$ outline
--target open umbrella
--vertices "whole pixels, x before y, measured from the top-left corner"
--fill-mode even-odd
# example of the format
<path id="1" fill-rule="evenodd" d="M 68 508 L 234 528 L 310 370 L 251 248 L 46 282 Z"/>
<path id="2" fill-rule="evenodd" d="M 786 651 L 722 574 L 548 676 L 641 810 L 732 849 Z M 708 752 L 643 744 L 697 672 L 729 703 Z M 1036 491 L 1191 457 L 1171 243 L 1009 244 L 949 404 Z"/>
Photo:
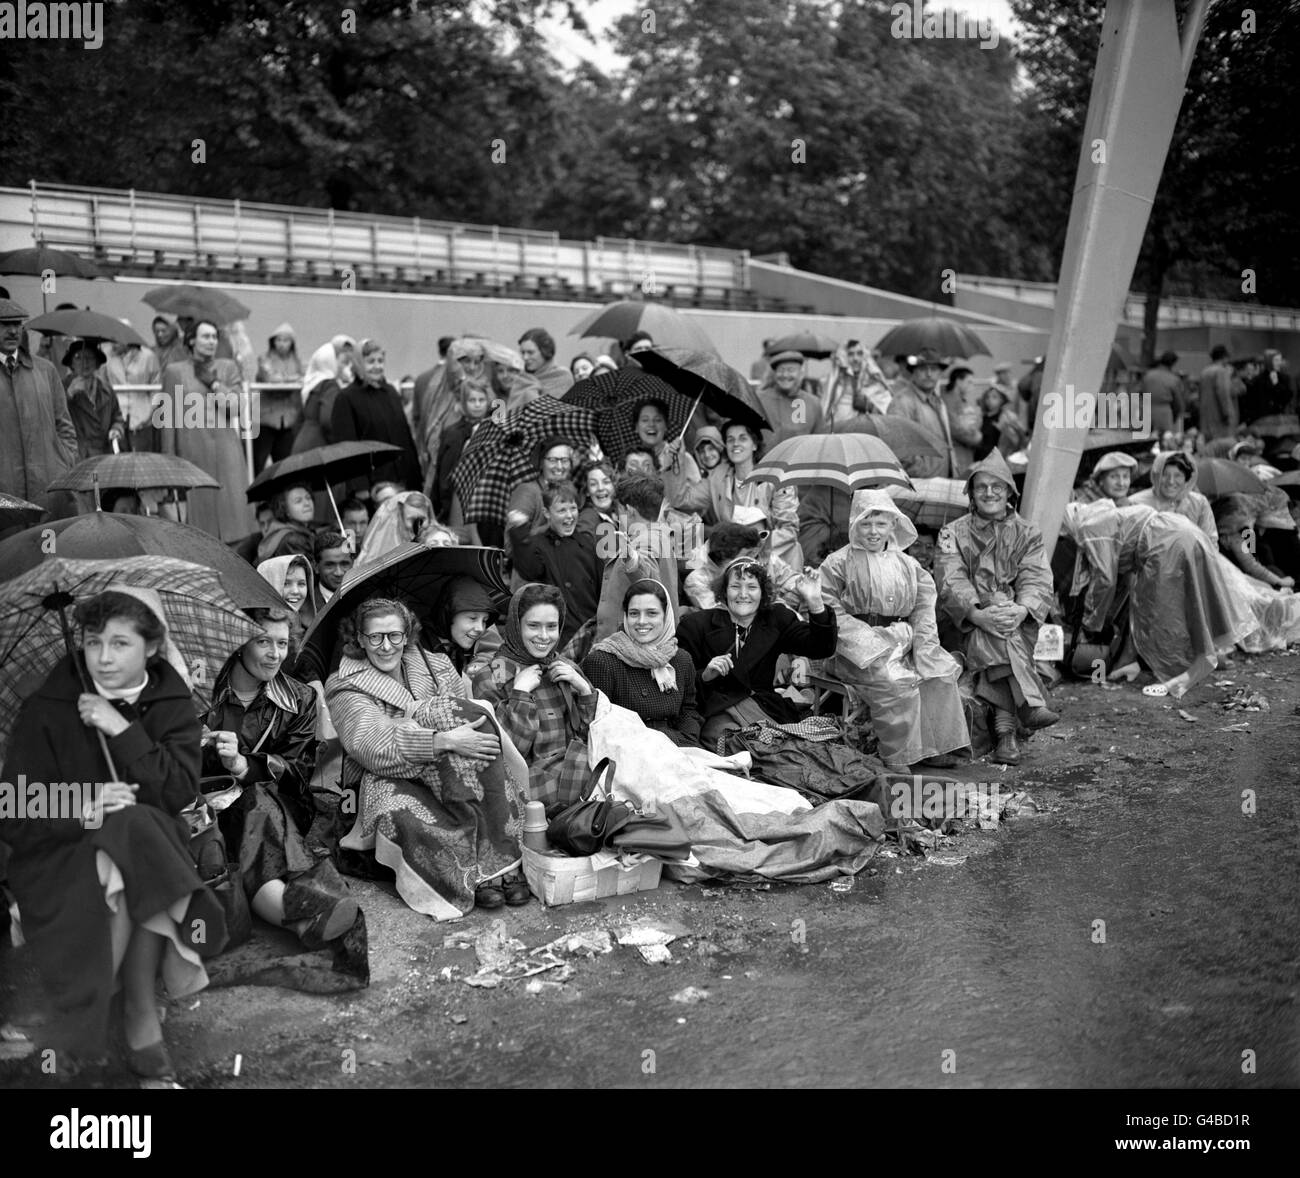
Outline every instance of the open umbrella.
<path id="1" fill-rule="evenodd" d="M 0 532 L 16 526 L 28 525 L 36 522 L 45 512 L 45 508 L 4 492 L 0 492 Z"/>
<path id="2" fill-rule="evenodd" d="M 184 658 L 196 691 L 203 698 L 230 653 L 262 632 L 227 595 L 217 574 L 213 570 L 170 558 L 153 556 L 111 560 L 80 560 L 53 557 L 19 577 L 0 584 L 0 742 L 6 742 L 23 701 L 67 652 L 68 624 L 67 606 L 122 584 L 158 591 L 165 611 L 169 634 Z"/>
<path id="3" fill-rule="evenodd" d="M 801 435 L 784 440 L 770 450 L 745 481 L 832 487 L 849 493 L 860 488 L 896 485 L 906 488 L 912 484 L 892 451 L 883 441 L 869 434 L 856 433 L 839 435 Z"/>
<path id="4" fill-rule="evenodd" d="M 993 355 L 988 347 L 973 330 L 954 320 L 941 317 L 927 317 L 905 321 L 892 328 L 878 341 L 876 348 L 884 355 L 893 356 L 916 353 L 928 348 L 946 357 L 966 358 L 975 355 Z"/>
<path id="5" fill-rule="evenodd" d="M 250 309 L 230 295 L 218 289 L 187 284 L 175 284 L 152 289 L 144 295 L 142 301 L 157 310 L 181 317 L 210 319 L 220 327 L 251 316 Z"/>
<path id="6" fill-rule="evenodd" d="M 520 484 L 539 475 L 534 458 L 534 449 L 548 435 L 562 435 L 580 450 L 595 433 L 597 416 L 594 410 L 543 394 L 532 401 L 511 411 L 500 420 L 492 419 L 479 425 L 467 443 L 452 477 L 465 522 L 503 522 L 511 493 Z"/>
<path id="7" fill-rule="evenodd" d="M 889 492 L 901 510 L 917 525 L 937 530 L 968 512 L 970 508 L 964 480 L 941 477 L 914 479 L 911 488 L 890 487 Z"/>
<path id="8" fill-rule="evenodd" d="M 228 596 L 241 608 L 266 607 L 285 608 L 282 598 L 234 550 L 215 537 L 194 527 L 158 518 L 98 511 L 31 527 L 0 542 L 0 582 L 18 577 L 42 564 L 54 554 L 61 558 L 96 560 L 142 556 L 176 558 L 211 570 L 218 576 Z"/>
<path id="9" fill-rule="evenodd" d="M 25 327 L 48 334 L 133 345 L 146 346 L 146 342 L 136 331 L 110 316 L 89 310 L 66 310 L 46 313 L 27 322 Z"/>
<path id="10" fill-rule="evenodd" d="M 85 459 L 48 485 L 51 490 L 93 491 L 102 488 L 158 489 L 173 488 L 220 488 L 219 481 L 194 464 L 177 456 L 147 452 L 130 452 L 115 454 L 96 455 Z"/>
<path id="11" fill-rule="evenodd" d="M 1196 459 L 1196 489 L 1211 499 L 1234 493 L 1266 494 L 1267 485 L 1243 465 L 1228 459 L 1209 457 L 1204 457 Z"/>
<path id="12" fill-rule="evenodd" d="M 1294 414 L 1271 414 L 1254 419 L 1249 426 L 1250 432 L 1260 438 L 1300 438 L 1300 417 Z"/>
<path id="13" fill-rule="evenodd" d="M 666 304 L 636 300 L 626 300 L 609 304 L 592 312 L 579 321 L 569 333 L 574 336 L 608 338 L 618 341 L 626 340 L 637 330 L 648 332 L 658 346 L 685 347 L 714 353 L 714 346 L 708 336 L 697 324 Z"/>
<path id="14" fill-rule="evenodd" d="M 0 274 L 9 275 L 43 276 L 49 271 L 57 277 L 67 277 L 88 279 L 111 278 L 96 263 L 71 252 L 55 249 L 40 242 L 34 247 L 26 247 L 0 253 Z M 46 308 L 46 286 L 42 282 L 42 310 Z"/>
<path id="15" fill-rule="evenodd" d="M 576 383 L 563 395 L 563 402 L 597 410 L 596 433 L 604 453 L 616 463 L 638 440 L 631 414 L 636 402 L 643 397 L 654 397 L 663 402 L 668 410 L 667 428 L 670 436 L 683 432 L 695 408 L 692 400 L 678 392 L 664 381 L 634 364 L 612 372 L 601 373 Z"/>
<path id="16" fill-rule="evenodd" d="M 307 682 L 316 677 L 323 682 L 336 667 L 337 624 L 363 601 L 374 595 L 407 601 L 428 633 L 444 588 L 451 579 L 467 575 L 484 586 L 503 614 L 511 598 L 501 548 L 466 546 L 429 548 L 414 542 L 395 549 L 376 562 L 352 571 L 329 603 L 317 615 L 302 640 L 300 654 L 293 673 Z"/>
<path id="17" fill-rule="evenodd" d="M 876 414 L 860 414 L 850 421 L 837 425 L 835 429 L 836 434 L 864 434 L 876 436 L 886 443 L 906 472 L 913 477 L 933 477 L 948 469 L 948 454 L 943 441 L 931 431 L 910 419 L 896 416 Z"/>
<path id="18" fill-rule="evenodd" d="M 261 471 L 247 488 L 246 495 L 249 503 L 264 502 L 295 484 L 304 483 L 326 492 L 335 514 L 339 532 L 345 532 L 331 484 L 362 476 L 373 470 L 375 456 L 401 451 L 399 446 L 371 441 L 348 441 L 329 444 L 292 454 Z"/>
<path id="19" fill-rule="evenodd" d="M 818 359 L 825 359 L 833 355 L 840 347 L 841 342 L 827 335 L 811 331 L 802 331 L 774 339 L 765 350 L 765 354 L 769 356 L 785 351 L 798 351 L 807 358 Z"/>
<path id="20" fill-rule="evenodd" d="M 698 403 L 702 401 L 726 419 L 743 422 L 759 429 L 771 429 L 760 403 L 749 382 L 742 374 L 727 365 L 711 352 L 661 346 L 637 354 L 634 358 L 645 370 L 661 378 L 680 393 Z"/>

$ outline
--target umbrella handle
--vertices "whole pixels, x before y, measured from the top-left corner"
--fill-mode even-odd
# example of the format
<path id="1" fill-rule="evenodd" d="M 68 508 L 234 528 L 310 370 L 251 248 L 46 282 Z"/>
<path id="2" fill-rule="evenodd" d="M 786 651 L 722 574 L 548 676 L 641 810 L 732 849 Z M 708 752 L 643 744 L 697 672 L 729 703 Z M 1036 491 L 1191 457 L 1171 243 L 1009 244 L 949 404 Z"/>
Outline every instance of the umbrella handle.
<path id="1" fill-rule="evenodd" d="M 693 405 L 691 412 L 686 419 L 681 432 L 678 436 L 678 440 L 684 439 L 687 429 L 697 410 L 702 399 L 702 387 L 700 392 L 697 396 Z"/>
<path id="2" fill-rule="evenodd" d="M 355 555 L 355 542 L 351 533 L 344 528 L 338 506 L 331 485 L 326 478 L 325 489 L 335 516 L 339 532 L 344 538 L 346 551 Z"/>
<path id="3" fill-rule="evenodd" d="M 116 435 L 111 438 L 112 453 L 116 454 L 121 453 L 121 450 L 118 438 Z"/>
<path id="4" fill-rule="evenodd" d="M 59 612 L 60 620 L 65 639 L 65 646 L 71 658 L 85 692 L 90 693 L 94 691 L 83 663 L 72 646 L 71 627 L 66 614 L 66 607 L 60 607 Z M 110 780 L 116 781 L 120 780 L 119 775 L 105 736 L 102 730 L 96 729 L 96 734 L 110 774 Z"/>

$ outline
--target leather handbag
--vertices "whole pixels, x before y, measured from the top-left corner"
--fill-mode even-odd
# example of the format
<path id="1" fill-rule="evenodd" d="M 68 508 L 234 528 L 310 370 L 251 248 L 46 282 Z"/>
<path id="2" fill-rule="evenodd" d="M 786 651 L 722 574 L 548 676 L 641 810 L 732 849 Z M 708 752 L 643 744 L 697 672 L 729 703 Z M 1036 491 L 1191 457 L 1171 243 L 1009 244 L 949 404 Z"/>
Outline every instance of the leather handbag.
<path id="1" fill-rule="evenodd" d="M 547 837 L 552 846 L 575 856 L 589 856 L 603 850 L 613 836 L 623 829 L 635 815 L 635 811 L 628 803 L 614 800 L 609 794 L 608 783 L 602 784 L 602 777 L 613 778 L 616 763 L 605 757 L 595 767 L 581 798 L 558 813 L 548 824 Z"/>

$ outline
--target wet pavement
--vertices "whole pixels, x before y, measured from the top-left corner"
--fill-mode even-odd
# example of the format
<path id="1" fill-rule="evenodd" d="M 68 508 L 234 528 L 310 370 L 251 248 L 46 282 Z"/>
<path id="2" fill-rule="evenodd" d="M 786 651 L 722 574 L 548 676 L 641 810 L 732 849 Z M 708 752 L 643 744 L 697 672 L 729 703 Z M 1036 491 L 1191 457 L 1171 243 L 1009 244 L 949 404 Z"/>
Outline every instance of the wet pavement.
<path id="1" fill-rule="evenodd" d="M 1272 1087 L 1300 1085 L 1300 934 L 1297 800 L 1300 780 L 1300 657 L 1277 654 L 1238 660 L 1180 702 L 1144 698 L 1137 688 L 1068 683 L 1055 691 L 1064 721 L 1026 744 L 1024 764 L 1013 771 L 978 761 L 961 776 L 1030 792 L 1043 812 L 961 835 L 923 857 L 886 851 L 844 891 L 839 886 L 664 886 L 638 896 L 545 911 L 537 904 L 440 926 L 409 911 L 382 885 L 360 885 L 371 932 L 373 986 L 352 996 L 322 997 L 251 986 L 212 990 L 171 1006 L 166 1033 L 184 1082 L 190 1087 L 583 1086 Z M 570 931 L 612 930 L 639 919 L 677 930 L 667 964 L 649 964 L 631 947 L 571 963 L 566 982 L 476 989 L 462 981 L 478 967 L 473 948 L 444 947 L 444 938 L 482 933 L 496 919 L 531 949 Z M 32 979 L 20 954 L 0 950 L 0 1022 L 36 1033 Z M 0 1085 L 44 1083 L 31 1060 L 0 1063 Z M 1241 686 L 1266 696 L 1268 711 L 1224 710 Z"/>

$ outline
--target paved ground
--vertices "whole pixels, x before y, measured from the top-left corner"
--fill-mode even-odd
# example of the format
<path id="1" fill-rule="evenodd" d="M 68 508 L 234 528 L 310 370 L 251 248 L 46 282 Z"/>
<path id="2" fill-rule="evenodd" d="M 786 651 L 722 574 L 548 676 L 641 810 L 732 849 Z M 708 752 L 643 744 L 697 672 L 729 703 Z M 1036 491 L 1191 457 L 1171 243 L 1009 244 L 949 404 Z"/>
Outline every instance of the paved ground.
<path id="1" fill-rule="evenodd" d="M 171 1008 L 166 1032 L 183 1079 L 190 1087 L 876 1085 L 982 1087 L 1096 1086 L 1269 1087 L 1300 1084 L 1297 786 L 1300 782 L 1300 658 L 1277 654 L 1239 660 L 1179 704 L 1144 698 L 1136 688 L 1067 684 L 1055 694 L 1066 718 L 1031 742 L 1017 771 L 977 762 L 965 776 L 1028 790 L 1044 811 L 992 830 L 968 832 L 924 858 L 887 851 L 844 892 L 834 887 L 675 886 L 620 900 L 545 911 L 537 904 L 440 926 L 405 909 L 385 887 L 361 885 L 371 933 L 373 985 L 354 996 L 319 997 L 259 986 L 213 990 Z M 613 930 L 640 919 L 677 933 L 668 964 L 647 964 L 633 947 L 573 962 L 568 980 L 530 993 L 522 981 L 476 990 L 462 980 L 477 968 L 474 948 L 444 947 L 448 935 L 473 939 L 496 919 L 531 949 L 572 931 Z M 32 1030 L 38 1004 L 22 955 L 0 950 L 0 1021 Z M 30 1061 L 0 1063 L 0 1085 L 26 1086 L 44 1083 Z M 1224 710 L 1242 688 L 1266 697 L 1268 711 Z"/>

